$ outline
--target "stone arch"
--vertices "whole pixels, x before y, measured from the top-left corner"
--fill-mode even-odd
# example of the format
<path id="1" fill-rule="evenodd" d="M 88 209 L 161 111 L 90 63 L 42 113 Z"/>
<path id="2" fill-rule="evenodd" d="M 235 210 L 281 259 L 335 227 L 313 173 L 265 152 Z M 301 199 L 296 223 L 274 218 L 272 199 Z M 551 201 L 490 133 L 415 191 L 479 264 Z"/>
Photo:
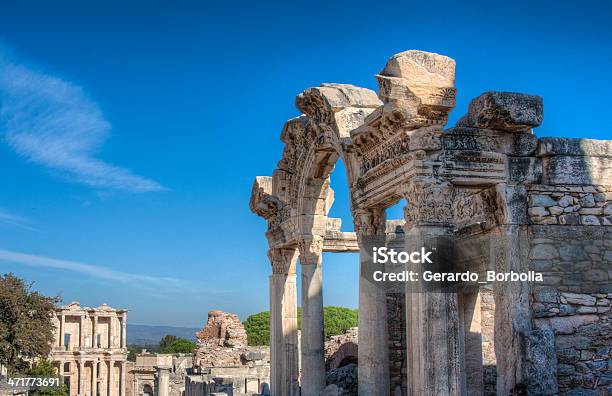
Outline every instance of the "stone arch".
<path id="1" fill-rule="evenodd" d="M 322 254 L 328 229 L 328 213 L 333 201 L 333 191 L 330 187 L 329 177 L 338 159 L 342 156 L 347 169 L 348 179 L 352 180 L 353 169 L 350 154 L 351 141 L 350 130 L 361 123 L 380 103 L 375 93 L 369 90 L 344 84 L 326 84 L 304 91 L 296 98 L 296 105 L 303 114 L 286 122 L 281 135 L 284 146 L 283 155 L 272 177 L 257 177 L 253 187 L 250 203 L 251 210 L 268 220 L 268 229 L 266 233 L 270 249 L 269 257 L 272 262 L 271 293 L 271 360 L 277 364 L 272 363 L 271 386 L 275 394 L 294 395 L 298 392 L 297 352 L 296 289 L 295 265 L 298 249 L 302 272 L 302 288 L 309 291 L 302 294 L 302 362 L 303 368 L 301 378 L 302 394 L 318 394 L 325 385 L 324 374 L 321 269 Z M 357 249 L 354 233 L 343 234 L 337 229 L 334 235 L 339 242 L 330 249 Z"/>
<path id="2" fill-rule="evenodd" d="M 271 292 L 271 387 L 274 395 L 297 395 L 296 369 L 295 264 L 299 250 L 300 262 L 310 269 L 301 282 L 309 288 L 302 301 L 321 308 L 308 313 L 316 322 L 313 327 L 309 316 L 302 324 L 302 394 L 318 394 L 324 384 L 319 355 L 322 339 L 310 338 L 313 333 L 322 336 L 321 252 L 328 247 L 328 211 L 333 200 L 328 178 L 340 156 L 346 165 L 355 232 L 352 236 L 358 251 L 369 236 L 376 236 L 386 243 L 390 227 L 397 230 L 399 223 L 386 222 L 386 208 L 401 199 L 406 199 L 403 225 L 405 249 L 425 247 L 427 233 L 438 235 L 500 233 L 501 247 L 490 251 L 506 270 L 511 268 L 515 229 L 528 224 L 525 184 L 542 180 L 540 159 L 534 158 L 537 140 L 530 131 L 542 122 L 542 105 L 539 97 L 509 93 L 485 93 L 471 103 L 467 115 L 453 128 L 443 130 L 455 102 L 455 61 L 445 56 L 419 51 L 406 51 L 391 57 L 382 71 L 376 76 L 379 84 L 378 99 L 372 91 L 344 84 L 327 84 L 306 90 L 297 97 L 296 104 L 302 115 L 287 122 L 281 137 L 285 145 L 282 158 L 272 177 L 257 177 L 251 195 L 250 208 L 268 221 L 267 237 L 272 261 Z M 360 255 L 360 303 L 359 393 L 388 395 L 390 390 L 413 394 L 461 394 L 465 385 L 465 356 L 461 336 L 460 304 L 472 305 L 456 293 L 412 293 L 404 289 L 397 299 L 405 304 L 398 316 L 404 318 L 404 328 L 392 330 L 403 335 L 403 361 L 407 362 L 398 375 L 390 375 L 387 320 L 388 296 L 365 280 L 366 253 Z M 525 293 L 521 288 L 501 296 L 504 321 L 496 320 L 496 329 L 504 329 L 508 345 L 520 346 L 521 334 L 529 331 Z M 515 350 L 499 358 L 502 377 L 498 390 L 505 394 L 520 382 L 521 351 Z M 389 383 L 389 377 L 401 377 L 401 383 Z M 448 342 L 434 345 L 432 341 L 442 339 Z"/>
<path id="3" fill-rule="evenodd" d="M 351 341 L 343 343 L 336 352 L 329 357 L 326 365 L 328 369 L 334 369 L 339 368 L 351 363 L 358 363 L 358 345 L 354 342 Z"/>
<path id="4" fill-rule="evenodd" d="M 333 201 L 333 192 L 330 188 L 329 177 L 338 159 L 342 157 L 345 162 L 350 189 L 354 173 L 350 151 L 351 142 L 350 130 L 361 123 L 380 103 L 373 91 L 345 84 L 325 84 L 320 87 L 307 89 L 296 97 L 296 106 L 304 114 L 288 121 L 283 128 L 281 139 L 285 144 L 282 158 L 272 180 L 272 193 L 292 209 L 294 217 L 293 228 L 294 238 L 304 235 L 324 235 L 326 223 L 325 219 Z"/>

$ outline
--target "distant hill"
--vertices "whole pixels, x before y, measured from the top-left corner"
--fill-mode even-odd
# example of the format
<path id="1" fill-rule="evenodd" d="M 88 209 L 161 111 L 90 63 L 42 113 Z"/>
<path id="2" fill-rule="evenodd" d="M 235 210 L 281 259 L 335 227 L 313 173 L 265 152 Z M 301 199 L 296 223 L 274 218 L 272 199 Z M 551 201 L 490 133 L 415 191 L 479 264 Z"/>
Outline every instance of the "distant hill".
<path id="1" fill-rule="evenodd" d="M 166 335 L 172 335 L 191 340 L 195 340 L 195 332 L 202 329 L 196 328 L 176 327 L 168 326 L 159 326 L 147 325 L 131 324 L 127 323 L 127 341 L 128 345 L 155 345 Z"/>

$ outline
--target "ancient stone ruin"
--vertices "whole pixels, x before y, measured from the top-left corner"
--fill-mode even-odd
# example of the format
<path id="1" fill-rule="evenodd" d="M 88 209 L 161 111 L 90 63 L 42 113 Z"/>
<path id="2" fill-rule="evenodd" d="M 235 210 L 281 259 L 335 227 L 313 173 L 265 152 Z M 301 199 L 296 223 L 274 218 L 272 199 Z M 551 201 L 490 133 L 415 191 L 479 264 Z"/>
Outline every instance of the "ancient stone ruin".
<path id="1" fill-rule="evenodd" d="M 543 101 L 539 96 L 502 92 L 487 92 L 472 100 L 467 113 L 453 128 L 443 129 L 455 104 L 455 61 L 445 56 L 419 51 L 406 51 L 391 57 L 377 77 L 379 92 L 344 84 L 325 84 L 301 92 L 295 102 L 302 115 L 286 122 L 281 134 L 285 149 L 272 176 L 257 176 L 250 201 L 251 210 L 267 220 L 267 238 L 272 272 L 269 280 L 271 321 L 271 393 L 278 396 L 317 396 L 326 388 L 323 329 L 322 252 L 360 252 L 358 380 L 358 395 L 390 395 L 565 394 L 598 395 L 612 392 L 611 328 L 612 194 L 612 141 L 536 137 L 532 130 L 543 122 Z M 423 283 L 387 288 L 372 282 L 371 241 L 403 245 L 408 252 L 424 247 L 455 252 L 446 260 L 475 272 L 522 273 L 537 271 L 544 279 L 495 280 L 453 289 L 427 289 Z M 338 159 L 346 165 L 355 233 L 340 231 L 340 220 L 327 217 L 334 198 L 329 178 Z M 298 350 L 296 272 L 298 257 L 301 268 L 302 348 Z M 386 219 L 386 209 L 404 199 L 404 219 Z"/>
<path id="2" fill-rule="evenodd" d="M 207 323 L 204 328 L 200 331 L 196 333 L 198 347 L 194 354 L 194 360 L 193 365 L 195 369 L 218 366 L 235 366 L 241 364 L 241 355 L 247 352 L 247 334 L 237 315 L 217 310 L 209 311 Z"/>
<path id="3" fill-rule="evenodd" d="M 247 334 L 237 315 L 218 310 L 209 311 L 207 322 L 203 329 L 196 333 L 197 347 L 193 355 L 193 365 L 191 374 L 185 378 L 185 396 L 205 396 L 213 394 L 224 394 L 236 396 L 259 394 L 269 386 L 269 348 L 248 346 L 247 339 Z"/>

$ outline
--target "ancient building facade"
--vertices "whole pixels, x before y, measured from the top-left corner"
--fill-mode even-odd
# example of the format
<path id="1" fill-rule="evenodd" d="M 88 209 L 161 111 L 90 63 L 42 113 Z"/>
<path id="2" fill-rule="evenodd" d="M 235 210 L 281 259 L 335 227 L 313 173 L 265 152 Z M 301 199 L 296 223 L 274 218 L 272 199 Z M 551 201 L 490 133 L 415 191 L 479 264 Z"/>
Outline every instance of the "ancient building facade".
<path id="1" fill-rule="evenodd" d="M 611 328 L 610 317 L 612 242 L 612 141 L 536 137 L 533 131 L 543 120 L 543 100 L 538 96 L 504 92 L 487 92 L 471 101 L 467 114 L 452 128 L 444 130 L 448 115 L 455 105 L 455 61 L 445 56 L 419 51 L 408 51 L 392 56 L 377 77 L 379 92 L 344 84 L 327 84 L 303 91 L 295 101 L 302 115 L 286 122 L 281 135 L 285 150 L 272 176 L 257 176 L 249 203 L 252 211 L 267 220 L 267 236 L 272 272 L 269 279 L 271 322 L 271 394 L 317 396 L 325 387 L 322 270 L 322 252 L 360 251 L 358 381 L 360 395 L 469 395 L 495 391 L 499 394 L 563 394 L 573 391 L 587 391 L 594 395 L 612 391 Z M 473 271 L 519 272 L 538 271 L 544 275 L 542 283 L 529 280 L 491 282 L 449 292 L 427 291 L 422 283 L 389 290 L 372 282 L 371 241 L 402 244 L 407 251 L 442 248 L 443 241 L 451 239 L 458 252 L 454 259 Z M 346 167 L 355 233 L 340 231 L 340 220 L 327 217 L 333 200 L 329 177 L 339 157 Z M 302 309 L 301 349 L 298 353 L 296 271 L 298 260 L 301 269 Z M 386 220 L 386 209 L 403 199 L 406 203 L 403 219 Z"/>
<path id="2" fill-rule="evenodd" d="M 69 395 L 94 396 L 121 396 L 125 395 L 127 351 L 126 340 L 126 332 L 127 310 L 121 309 L 114 309 L 104 304 L 96 308 L 84 307 L 80 306 L 79 302 L 73 302 L 68 305 L 56 308 L 53 320 L 55 340 L 49 359 L 56 365 L 59 374 L 69 388 Z"/>

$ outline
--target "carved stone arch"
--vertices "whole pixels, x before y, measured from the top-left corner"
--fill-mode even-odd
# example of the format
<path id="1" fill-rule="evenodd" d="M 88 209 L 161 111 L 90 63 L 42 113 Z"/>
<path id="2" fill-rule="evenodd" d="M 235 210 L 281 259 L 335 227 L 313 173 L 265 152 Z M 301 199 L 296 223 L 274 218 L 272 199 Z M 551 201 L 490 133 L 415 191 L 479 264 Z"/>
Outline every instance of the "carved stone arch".
<path id="1" fill-rule="evenodd" d="M 273 204 L 273 199 L 258 197 L 258 213 L 268 212 L 260 208 L 287 206 L 282 215 L 285 226 L 291 225 L 291 236 L 285 240 L 294 240 L 303 235 L 324 235 L 326 222 L 325 218 L 333 201 L 333 193 L 329 186 L 329 175 L 333 170 L 338 159 L 342 157 L 346 162 L 350 181 L 352 176 L 351 170 L 350 150 L 351 144 L 350 131 L 362 124 L 366 116 L 381 104 L 373 91 L 344 84 L 326 84 L 320 87 L 307 89 L 296 98 L 296 106 L 305 114 L 287 121 L 281 134 L 281 139 L 285 144 L 282 158 L 272 178 L 271 195 L 276 197 L 281 205 Z"/>

